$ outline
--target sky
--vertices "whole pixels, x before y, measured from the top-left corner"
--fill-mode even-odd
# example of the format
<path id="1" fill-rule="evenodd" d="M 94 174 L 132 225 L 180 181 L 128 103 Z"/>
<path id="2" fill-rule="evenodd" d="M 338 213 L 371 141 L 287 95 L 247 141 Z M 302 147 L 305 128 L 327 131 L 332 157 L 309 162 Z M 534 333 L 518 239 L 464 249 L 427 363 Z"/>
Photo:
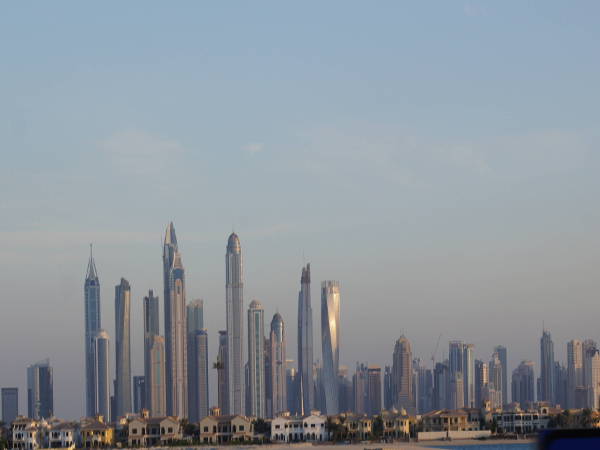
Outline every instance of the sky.
<path id="1" fill-rule="evenodd" d="M 297 295 L 303 262 L 311 262 L 316 357 L 320 358 L 320 281 L 341 281 L 341 363 L 353 367 L 357 361 L 381 365 L 391 364 L 394 341 L 403 333 L 412 341 L 414 353 L 428 364 L 441 334 L 436 360 L 446 358 L 450 338 L 474 343 L 476 357 L 488 362 L 495 344 L 508 347 L 509 372 L 524 358 L 539 364 L 539 339 L 544 326 L 552 333 L 557 358 L 565 362 L 567 339 L 600 338 L 598 326 L 600 283 L 599 195 L 600 2 L 523 1 L 367 2 L 343 0 L 323 2 L 153 2 L 2 2 L 0 11 L 0 386 L 20 387 L 20 413 L 26 413 L 26 366 L 49 356 L 55 371 L 55 415 L 75 419 L 84 414 L 83 284 L 91 242 L 101 283 L 103 327 L 114 337 L 114 287 L 124 276 L 132 285 L 132 346 L 134 375 L 142 374 L 142 298 L 149 288 L 162 294 L 161 245 L 166 225 L 173 220 L 186 272 L 187 299 L 204 298 L 211 361 L 215 361 L 219 330 L 225 327 L 225 246 L 232 229 L 240 235 L 245 265 L 245 303 L 261 299 L 267 324 L 278 310 L 287 325 L 288 357 L 296 360 Z M 216 374 L 211 374 L 211 404 L 216 404 Z"/>

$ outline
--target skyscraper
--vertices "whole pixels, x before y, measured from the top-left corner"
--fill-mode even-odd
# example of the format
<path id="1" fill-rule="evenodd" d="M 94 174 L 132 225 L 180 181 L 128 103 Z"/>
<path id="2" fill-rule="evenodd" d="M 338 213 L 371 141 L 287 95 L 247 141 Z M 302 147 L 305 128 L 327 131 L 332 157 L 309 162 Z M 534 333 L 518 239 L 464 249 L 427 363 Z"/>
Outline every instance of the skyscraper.
<path id="1" fill-rule="evenodd" d="M 381 400 L 382 392 L 381 367 L 375 366 L 369 366 L 368 371 L 368 395 L 367 414 L 373 416 L 381 413 L 382 409 L 382 398 Z"/>
<path id="2" fill-rule="evenodd" d="M 225 413 L 229 410 L 228 389 L 228 379 L 226 370 L 227 364 L 227 347 L 228 339 L 226 330 L 219 330 L 219 344 L 217 357 L 217 361 L 214 366 L 217 370 L 218 388 L 218 406 L 221 412 Z"/>
<path id="3" fill-rule="evenodd" d="M 396 341 L 393 354 L 392 379 L 394 394 L 394 407 L 399 410 L 403 408 L 410 413 L 414 410 L 415 402 L 413 388 L 413 373 L 412 362 L 413 360 L 411 342 L 403 335 Z"/>
<path id="4" fill-rule="evenodd" d="M 508 405 L 508 370 L 507 363 L 508 365 L 507 354 L 507 350 L 505 346 L 499 345 L 494 348 L 494 350 L 498 355 L 498 356 L 502 365 L 502 387 L 501 385 L 502 393 L 502 401 L 503 405 Z"/>
<path id="5" fill-rule="evenodd" d="M 449 365 L 447 363 L 436 363 L 433 376 L 434 378 L 434 384 L 433 407 L 435 409 L 445 409 L 449 407 L 450 400 L 449 402 L 450 372 Z"/>
<path id="6" fill-rule="evenodd" d="M 227 414 L 245 414 L 245 397 L 244 390 L 245 384 L 243 338 L 243 262 L 240 241 L 236 233 L 232 233 L 228 239 L 226 254 L 226 313 L 227 335 L 227 355 L 226 372 L 228 379 L 228 394 L 229 406 Z"/>
<path id="7" fill-rule="evenodd" d="M 95 359 L 94 352 L 94 340 L 98 331 L 101 327 L 100 286 L 94 259 L 92 253 L 92 247 L 90 244 L 90 254 L 84 286 L 85 333 L 85 362 L 86 378 L 85 382 L 86 388 L 86 416 L 94 416 L 97 412 L 97 407 L 95 402 L 97 386 L 94 377 L 95 370 L 94 363 Z"/>
<path id="8" fill-rule="evenodd" d="M 581 340 L 570 340 L 567 345 L 567 377 L 568 381 L 567 402 L 567 408 L 577 408 L 576 401 L 576 393 L 577 387 L 583 386 L 583 346 Z"/>
<path id="9" fill-rule="evenodd" d="M 463 344 L 463 368 L 464 390 L 464 403 L 465 407 L 472 408 L 474 407 L 475 399 L 475 377 L 474 354 L 474 344 Z"/>
<path id="10" fill-rule="evenodd" d="M 589 409 L 596 410 L 600 407 L 600 351 L 594 348 L 590 348 L 588 351 L 588 358 L 589 362 L 586 366 L 587 371 L 586 378 L 589 382 L 588 391 L 588 401 L 587 406 Z"/>
<path id="11" fill-rule="evenodd" d="M 261 304 L 258 300 L 254 300 L 249 304 L 248 315 L 248 348 L 249 388 L 250 390 L 249 395 L 250 405 L 249 409 L 250 415 L 261 418 L 266 418 L 266 405 L 265 378 L 264 343 L 265 339 L 264 332 L 264 311 Z"/>
<path id="12" fill-rule="evenodd" d="M 323 384 L 325 400 L 325 410 L 327 415 L 334 415 L 339 413 L 339 394 L 338 381 L 339 359 L 340 331 L 340 284 L 336 281 L 323 281 L 321 288 L 321 325 L 322 347 L 323 369 Z"/>
<path id="13" fill-rule="evenodd" d="M 146 388 L 145 391 L 145 406 L 149 411 L 153 412 L 152 403 L 152 390 L 150 384 L 152 366 L 150 354 L 155 336 L 159 336 L 159 300 L 157 296 L 154 296 L 153 290 L 149 290 L 148 295 L 143 298 L 144 333 L 144 375 Z"/>
<path id="14" fill-rule="evenodd" d="M 354 413 L 361 415 L 366 414 L 368 410 L 368 368 L 366 364 L 356 362 L 356 369 L 352 379 L 354 403 L 351 407 Z"/>
<path id="15" fill-rule="evenodd" d="M 314 390 L 313 367 L 313 328 L 311 298 L 310 286 L 311 282 L 310 269 L 310 264 L 302 268 L 301 281 L 301 287 L 298 298 L 298 376 L 302 398 L 300 399 L 301 413 L 309 413 L 314 407 Z"/>
<path id="16" fill-rule="evenodd" d="M 165 328 L 166 372 L 166 398 L 167 414 L 180 417 L 187 417 L 187 350 L 185 278 L 185 273 L 178 247 L 174 226 L 172 221 L 168 226 L 166 231 L 163 250 L 164 302 Z"/>
<path id="17" fill-rule="evenodd" d="M 127 280 L 121 278 L 120 284 L 115 287 L 115 345 L 116 351 L 115 356 L 116 368 L 115 391 L 115 418 L 123 417 L 128 413 L 132 413 L 131 372 L 131 353 L 130 330 L 130 319 L 131 295 L 130 286 Z"/>
<path id="18" fill-rule="evenodd" d="M 390 366 L 385 366 L 384 373 L 384 381 L 383 385 L 384 397 L 384 410 L 391 410 L 394 406 L 393 380 L 392 369 Z"/>
<path id="19" fill-rule="evenodd" d="M 497 352 L 494 352 L 490 361 L 489 366 L 489 386 L 491 390 L 493 390 L 494 395 L 490 399 L 492 408 L 498 408 L 502 407 L 502 380 L 503 370 L 502 363 Z"/>
<path id="20" fill-rule="evenodd" d="M 512 401 L 520 404 L 523 409 L 528 409 L 530 404 L 534 402 L 535 385 L 534 364 L 532 361 L 522 361 L 518 367 L 513 371 L 512 378 Z"/>
<path id="21" fill-rule="evenodd" d="M 1 388 L 2 404 L 2 421 L 7 425 L 11 424 L 16 418 L 19 415 L 18 410 L 18 388 L 14 387 L 14 388 Z"/>
<path id="22" fill-rule="evenodd" d="M 269 347 L 270 373 L 268 375 L 270 379 L 271 403 L 270 414 L 274 417 L 287 410 L 287 393 L 286 370 L 286 334 L 284 321 L 279 313 L 276 313 L 272 319 L 270 327 Z"/>
<path id="23" fill-rule="evenodd" d="M 145 398 L 146 397 L 145 392 L 145 376 L 133 376 L 133 412 L 138 414 L 144 409 L 146 409 Z"/>
<path id="24" fill-rule="evenodd" d="M 53 416 L 54 407 L 53 402 L 53 370 L 49 363 L 49 359 L 45 360 L 32 365 L 27 368 L 27 381 L 28 417 L 37 420 L 44 418 L 49 418 Z"/>
<path id="25" fill-rule="evenodd" d="M 208 415 L 209 410 L 208 385 L 208 337 L 207 332 L 204 328 L 203 317 L 203 300 L 196 300 L 187 305 L 187 322 L 188 338 L 187 342 L 188 348 L 188 404 L 189 418 L 190 422 L 196 422 Z"/>
<path id="26" fill-rule="evenodd" d="M 540 368 L 540 397 L 537 401 L 547 401 L 553 404 L 555 400 L 554 391 L 554 366 L 555 366 L 553 342 L 550 333 L 544 330 L 540 343 L 540 357 L 541 361 Z"/>
<path id="27" fill-rule="evenodd" d="M 449 390 L 450 407 L 454 409 L 464 407 L 465 395 L 465 382 L 464 369 L 465 371 L 464 350 L 465 344 L 461 341 L 449 341 L 449 367 L 450 371 Z M 460 393 L 455 390 L 460 389 Z"/>
<path id="28" fill-rule="evenodd" d="M 109 353 L 110 349 L 109 342 L 109 334 L 104 330 L 99 330 L 96 335 L 94 340 L 95 368 L 95 372 L 94 376 L 96 381 L 97 388 L 95 394 L 96 414 L 103 416 L 107 421 L 111 420 L 110 395 L 110 374 Z"/>
<path id="29" fill-rule="evenodd" d="M 149 377 L 146 381 L 146 390 L 150 392 L 150 401 L 149 410 L 152 417 L 161 417 L 167 415 L 166 392 L 166 358 L 165 341 L 164 337 L 156 335 L 152 335 L 152 337 L 149 354 L 149 360 L 150 370 Z"/>
<path id="30" fill-rule="evenodd" d="M 488 367 L 487 363 L 480 360 L 475 360 L 475 408 L 483 408 L 486 398 L 485 394 L 487 391 L 489 380 L 489 376 Z"/>

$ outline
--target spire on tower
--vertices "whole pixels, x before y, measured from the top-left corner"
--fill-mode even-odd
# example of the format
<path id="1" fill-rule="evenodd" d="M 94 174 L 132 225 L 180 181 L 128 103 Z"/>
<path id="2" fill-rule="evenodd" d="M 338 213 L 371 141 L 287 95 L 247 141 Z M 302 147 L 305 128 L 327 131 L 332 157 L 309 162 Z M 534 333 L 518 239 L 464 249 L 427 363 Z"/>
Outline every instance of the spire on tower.
<path id="1" fill-rule="evenodd" d="M 90 255 L 87 270 L 86 276 L 86 280 L 97 279 L 98 279 L 98 277 L 92 250 L 92 245 L 90 242 Z"/>

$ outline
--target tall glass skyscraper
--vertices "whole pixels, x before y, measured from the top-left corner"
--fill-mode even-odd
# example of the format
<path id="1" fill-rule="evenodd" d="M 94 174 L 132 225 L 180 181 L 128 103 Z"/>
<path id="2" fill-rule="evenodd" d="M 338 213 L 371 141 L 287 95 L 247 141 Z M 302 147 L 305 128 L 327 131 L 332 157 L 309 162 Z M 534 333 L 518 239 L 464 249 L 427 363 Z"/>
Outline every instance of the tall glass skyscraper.
<path id="1" fill-rule="evenodd" d="M 49 418 L 53 416 L 54 409 L 53 404 L 53 370 L 49 363 L 49 359 L 45 360 L 32 365 L 27 368 L 27 389 L 28 411 L 28 417 L 38 420 L 44 418 Z"/>
<path id="2" fill-rule="evenodd" d="M 111 420 L 110 401 L 110 376 L 109 353 L 110 349 L 109 342 L 109 334 L 104 330 L 99 330 L 94 340 L 95 348 L 95 378 L 97 386 L 96 393 L 96 402 L 97 414 L 103 416 L 107 421 Z"/>
<path id="3" fill-rule="evenodd" d="M 185 282 L 185 274 L 179 251 L 173 223 L 171 222 L 167 228 L 165 236 L 163 251 L 164 299 L 166 363 L 166 391 L 167 415 L 182 417 L 188 417 L 187 401 L 187 336 Z"/>
<path id="4" fill-rule="evenodd" d="M 203 317 L 203 300 L 196 300 L 187 305 L 188 357 L 188 409 L 190 422 L 196 422 L 209 414 L 208 357 L 208 337 L 207 332 L 204 328 Z"/>
<path id="5" fill-rule="evenodd" d="M 502 387 L 501 385 L 502 393 L 502 401 L 503 405 L 507 405 L 509 403 L 508 388 L 508 365 L 507 350 L 505 346 L 499 345 L 494 348 L 494 351 L 497 353 L 502 365 Z"/>
<path id="6" fill-rule="evenodd" d="M 163 336 L 153 335 L 150 350 L 150 377 L 146 381 L 146 390 L 150 392 L 150 413 L 152 417 L 161 417 L 167 415 L 166 398 L 166 361 L 165 340 Z"/>
<path id="7" fill-rule="evenodd" d="M 223 411 L 227 414 L 245 414 L 245 395 L 244 390 L 245 384 L 243 338 L 243 262 L 240 241 L 236 233 L 232 233 L 228 239 L 226 254 L 226 314 L 227 336 L 227 357 L 226 372 L 228 379 L 228 390 L 227 395 L 229 403 L 228 411 Z"/>
<path id="8" fill-rule="evenodd" d="M 285 326 L 281 315 L 277 312 L 272 319 L 270 327 L 269 347 L 270 373 L 266 375 L 270 378 L 271 404 L 270 410 L 273 417 L 287 410 L 287 393 L 286 370 L 286 337 Z"/>
<path id="9" fill-rule="evenodd" d="M 393 403 L 395 408 L 399 409 L 403 408 L 410 413 L 414 413 L 415 402 L 415 398 L 413 390 L 413 369 L 412 365 L 413 361 L 411 343 L 405 336 L 401 336 L 396 342 L 394 347 L 392 373 L 393 399 Z"/>
<path id="10" fill-rule="evenodd" d="M 250 404 L 249 412 L 251 416 L 262 418 L 266 418 L 266 404 L 265 378 L 264 317 L 264 310 L 261 304 L 258 300 L 254 300 L 249 304 L 248 315 L 248 358 L 249 380 L 249 396 Z"/>
<path id="11" fill-rule="evenodd" d="M 336 281 L 323 281 L 321 288 L 321 325 L 322 347 L 323 371 L 323 385 L 325 397 L 325 410 L 327 415 L 334 415 L 339 413 L 339 389 L 338 382 L 339 360 L 340 330 L 340 284 Z"/>
<path id="12" fill-rule="evenodd" d="M 131 294 L 129 282 L 123 278 L 121 278 L 120 284 L 115 286 L 115 356 L 116 368 L 115 395 L 115 418 L 123 417 L 128 413 L 133 412 L 132 403 L 132 394 L 131 389 L 132 385 L 131 372 L 131 351 L 130 328 Z"/>
<path id="13" fill-rule="evenodd" d="M 157 296 L 156 297 L 151 289 L 146 297 L 143 298 L 144 332 L 144 366 L 145 388 L 145 405 L 148 410 L 152 412 L 152 390 L 149 381 L 151 377 L 151 371 L 152 369 L 150 353 L 154 340 L 154 336 L 159 336 L 159 300 Z"/>
<path id="14" fill-rule="evenodd" d="M 86 377 L 85 381 L 86 391 L 86 415 L 90 417 L 94 416 L 99 412 L 96 403 L 96 397 L 97 385 L 94 376 L 96 369 L 94 366 L 95 361 L 94 348 L 94 342 L 96 335 L 101 327 L 100 286 L 91 245 L 90 246 L 90 253 L 84 285 L 85 337 L 85 365 Z"/>
<path id="15" fill-rule="evenodd" d="M 554 401 L 554 368 L 555 364 L 553 342 L 550 333 L 543 329 L 543 334 L 540 343 L 540 357 L 541 361 L 540 368 L 540 397 L 537 401 L 547 401 L 553 403 Z"/>
<path id="16" fill-rule="evenodd" d="M 313 329 L 311 299 L 310 284 L 311 286 L 310 264 L 308 264 L 302 268 L 301 281 L 301 288 L 299 292 L 298 305 L 298 370 L 297 377 L 299 381 L 299 392 L 302 398 L 299 399 L 300 407 L 300 414 L 310 413 L 311 409 L 315 407 L 314 399 L 313 358 Z"/>
<path id="17" fill-rule="evenodd" d="M 216 364 L 218 384 L 218 406 L 222 412 L 228 411 L 229 406 L 228 393 L 228 379 L 226 370 L 227 364 L 227 330 L 219 330 L 219 344 Z"/>

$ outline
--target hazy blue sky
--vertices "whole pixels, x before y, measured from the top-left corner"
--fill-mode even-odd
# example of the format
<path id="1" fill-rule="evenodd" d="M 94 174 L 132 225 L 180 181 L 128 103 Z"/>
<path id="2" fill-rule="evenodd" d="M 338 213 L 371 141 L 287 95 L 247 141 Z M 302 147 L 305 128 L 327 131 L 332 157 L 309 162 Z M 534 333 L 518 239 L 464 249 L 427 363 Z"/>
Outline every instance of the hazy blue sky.
<path id="1" fill-rule="evenodd" d="M 114 338 L 114 286 L 122 275 L 132 283 L 134 375 L 142 372 L 141 298 L 150 287 L 162 294 L 161 241 L 167 222 L 174 221 L 186 271 L 188 299 L 203 298 L 213 361 L 219 329 L 225 327 L 224 258 L 227 237 L 233 226 L 242 240 L 246 271 L 245 304 L 258 297 L 265 307 L 267 323 L 278 308 L 287 324 L 289 357 L 295 360 L 297 297 L 303 255 L 312 263 L 314 324 L 320 324 L 319 282 L 327 278 L 342 281 L 341 362 L 352 366 L 358 360 L 381 365 L 390 363 L 394 342 L 403 332 L 412 340 L 416 355 L 429 359 L 439 333 L 443 333 L 438 360 L 447 352 L 447 339 L 463 339 L 476 345 L 476 356 L 487 361 L 495 344 L 508 346 L 511 370 L 522 358 L 534 359 L 538 370 L 542 320 L 553 334 L 557 354 L 563 361 L 568 338 L 600 338 L 599 142 L 600 2 L 515 1 L 359 2 L 345 0 L 322 2 L 41 2 L 3 2 L 0 6 L 0 313 L 0 385 L 21 387 L 21 412 L 26 412 L 26 365 L 49 356 L 55 369 L 55 411 L 64 418 L 83 415 L 83 285 L 89 242 L 93 242 L 102 286 L 103 325 Z M 321 356 L 317 331 L 315 356 Z M 214 380 L 210 396 L 217 401 Z"/>

